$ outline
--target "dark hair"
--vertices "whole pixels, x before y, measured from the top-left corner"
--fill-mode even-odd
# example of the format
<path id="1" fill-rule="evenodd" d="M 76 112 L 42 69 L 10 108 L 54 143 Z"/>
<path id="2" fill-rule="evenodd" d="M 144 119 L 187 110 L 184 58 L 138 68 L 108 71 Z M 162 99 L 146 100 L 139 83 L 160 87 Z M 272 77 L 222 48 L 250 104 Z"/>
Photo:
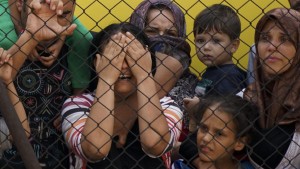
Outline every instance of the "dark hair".
<path id="1" fill-rule="evenodd" d="M 212 106 L 217 105 L 217 111 L 220 111 L 232 116 L 232 121 L 234 122 L 236 133 L 237 138 L 246 136 L 248 139 L 251 134 L 252 134 L 254 125 L 258 119 L 258 108 L 252 103 L 238 96 L 234 95 L 228 95 L 225 97 L 221 97 L 217 95 L 210 95 L 205 97 L 205 98 L 200 100 L 200 102 L 195 110 L 192 114 L 198 124 L 200 122 L 203 116 L 204 112 Z"/>
<path id="2" fill-rule="evenodd" d="M 232 40 L 239 38 L 241 31 L 241 25 L 240 20 L 237 14 L 233 9 L 228 6 L 220 4 L 215 4 L 205 9 L 197 15 L 197 16 L 194 21 L 194 27 L 193 31 L 194 35 L 195 35 L 208 31 L 214 30 L 218 32 L 227 34 L 230 38 Z"/>
<path id="3" fill-rule="evenodd" d="M 91 57 L 91 61 L 95 59 L 97 53 L 102 54 L 104 50 L 104 49 L 110 40 L 112 36 L 120 32 L 124 33 L 129 32 L 145 47 L 150 46 L 150 42 L 146 34 L 140 29 L 132 24 L 125 22 L 116 24 L 112 24 L 106 27 L 101 31 L 98 33 L 96 33 L 91 43 L 91 45 L 89 51 L 89 56 Z M 152 67 L 152 74 L 154 75 L 156 71 L 156 58 L 151 48 L 149 48 L 149 52 L 151 53 Z M 94 77 L 96 75 L 94 71 L 93 70 L 92 76 L 93 74 L 92 78 L 94 79 L 89 90 L 91 90 L 96 86 L 94 86 L 96 82 L 95 79 L 99 79 Z"/>

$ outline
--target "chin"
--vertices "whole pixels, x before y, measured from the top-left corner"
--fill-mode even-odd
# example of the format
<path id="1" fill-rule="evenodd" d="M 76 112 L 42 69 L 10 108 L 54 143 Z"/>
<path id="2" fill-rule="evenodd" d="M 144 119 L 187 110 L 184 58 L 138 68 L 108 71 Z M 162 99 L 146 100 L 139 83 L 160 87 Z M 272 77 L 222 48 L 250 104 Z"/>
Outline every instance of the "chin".
<path id="1" fill-rule="evenodd" d="M 54 61 L 47 62 L 41 61 L 41 62 L 44 66 L 48 68 L 52 66 L 54 62 Z"/>
<path id="2" fill-rule="evenodd" d="M 135 93 L 136 93 L 136 88 L 132 86 L 128 87 L 130 86 L 117 86 L 117 89 L 115 85 L 115 95 L 123 98 L 126 98 L 130 96 Z"/>
<path id="3" fill-rule="evenodd" d="M 213 159 L 207 155 L 206 155 L 202 153 L 199 154 L 199 158 L 201 161 L 208 162 L 212 162 L 215 160 Z"/>

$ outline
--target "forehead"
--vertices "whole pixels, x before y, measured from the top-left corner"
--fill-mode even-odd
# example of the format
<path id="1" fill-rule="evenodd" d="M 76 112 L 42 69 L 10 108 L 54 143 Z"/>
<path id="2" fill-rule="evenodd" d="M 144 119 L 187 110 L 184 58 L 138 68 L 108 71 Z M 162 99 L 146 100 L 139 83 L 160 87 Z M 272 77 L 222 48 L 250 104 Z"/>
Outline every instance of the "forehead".
<path id="1" fill-rule="evenodd" d="M 150 19 L 150 21 L 155 19 L 156 18 L 160 16 L 165 18 L 169 20 L 174 23 L 174 17 L 172 12 L 170 12 L 172 11 L 166 8 L 161 9 L 151 8 L 148 12 L 147 17 L 149 21 Z"/>
<path id="2" fill-rule="evenodd" d="M 272 31 L 284 32 L 282 30 L 282 28 L 279 24 L 274 21 L 268 20 L 270 21 L 267 21 L 263 27 L 262 32 L 264 33 Z"/>
<path id="3" fill-rule="evenodd" d="M 225 112 L 221 110 L 220 111 L 219 104 L 215 104 L 213 105 L 208 107 L 205 112 L 204 111 L 203 117 L 201 121 L 211 120 L 213 119 L 217 119 L 218 121 L 222 121 L 222 123 L 227 123 L 231 121 L 232 121 L 232 116 L 228 113 Z"/>

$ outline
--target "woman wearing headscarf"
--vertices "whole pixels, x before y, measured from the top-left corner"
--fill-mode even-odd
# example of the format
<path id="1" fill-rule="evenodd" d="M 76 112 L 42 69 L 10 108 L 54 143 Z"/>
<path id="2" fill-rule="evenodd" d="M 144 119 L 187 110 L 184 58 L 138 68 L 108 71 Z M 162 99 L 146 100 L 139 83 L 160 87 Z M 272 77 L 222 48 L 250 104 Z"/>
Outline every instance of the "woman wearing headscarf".
<path id="1" fill-rule="evenodd" d="M 156 85 L 160 91 L 159 95 L 162 97 L 167 94 L 178 103 L 183 111 L 183 98 L 194 96 L 194 92 L 197 82 L 197 77 L 188 70 L 191 63 L 190 46 L 186 41 L 186 24 L 184 14 L 180 8 L 175 3 L 168 0 L 145 0 L 139 4 L 130 17 L 130 22 L 143 30 L 149 36 L 152 46 L 156 52 L 157 64 L 157 72 L 154 78 L 158 84 Z M 188 123 L 186 119 L 184 121 L 185 124 L 183 129 L 186 133 L 188 130 Z"/>
<path id="2" fill-rule="evenodd" d="M 257 128 L 257 132 L 254 136 L 251 145 L 250 158 L 254 165 L 266 168 L 299 168 L 300 164 L 300 132 L 299 128 L 300 110 L 300 51 L 299 47 L 300 39 L 300 13 L 292 9 L 278 8 L 270 11 L 263 16 L 257 24 L 255 35 L 255 43 L 257 56 L 255 62 L 255 87 L 252 94 L 247 96 L 253 96 L 252 101 L 256 102 L 259 107 L 260 111 L 259 123 Z"/>

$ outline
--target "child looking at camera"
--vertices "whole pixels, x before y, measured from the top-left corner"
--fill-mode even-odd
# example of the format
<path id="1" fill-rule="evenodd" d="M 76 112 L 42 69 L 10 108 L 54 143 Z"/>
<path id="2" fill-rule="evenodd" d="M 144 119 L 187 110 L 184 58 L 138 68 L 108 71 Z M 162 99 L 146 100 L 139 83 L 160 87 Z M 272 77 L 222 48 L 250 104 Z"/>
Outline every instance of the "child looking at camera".
<path id="1" fill-rule="evenodd" d="M 198 83 L 195 91 L 198 96 L 201 96 L 212 93 L 224 95 L 237 93 L 246 87 L 246 72 L 233 63 L 232 55 L 237 51 L 240 42 L 239 38 L 241 30 L 241 24 L 237 13 L 229 7 L 221 4 L 215 4 L 205 9 L 199 13 L 194 22 L 194 33 L 197 56 L 202 63 L 208 67 L 202 75 L 202 79 Z"/>
<path id="2" fill-rule="evenodd" d="M 218 169 L 228 168 L 233 169 L 249 169 L 253 168 L 248 161 L 240 161 L 233 153 L 241 151 L 245 148 L 251 137 L 252 127 L 254 124 L 257 117 L 257 109 L 254 105 L 238 96 L 228 96 L 225 98 L 214 95 L 210 95 L 203 99 L 196 105 L 196 109 L 192 114 L 198 126 L 196 139 L 198 152 L 196 159 L 192 159 L 194 164 L 187 162 L 191 159 L 178 160 L 173 163 L 172 168 L 175 169 L 187 169 L 194 167 L 204 169 L 210 168 L 211 169 L 217 168 Z"/>

